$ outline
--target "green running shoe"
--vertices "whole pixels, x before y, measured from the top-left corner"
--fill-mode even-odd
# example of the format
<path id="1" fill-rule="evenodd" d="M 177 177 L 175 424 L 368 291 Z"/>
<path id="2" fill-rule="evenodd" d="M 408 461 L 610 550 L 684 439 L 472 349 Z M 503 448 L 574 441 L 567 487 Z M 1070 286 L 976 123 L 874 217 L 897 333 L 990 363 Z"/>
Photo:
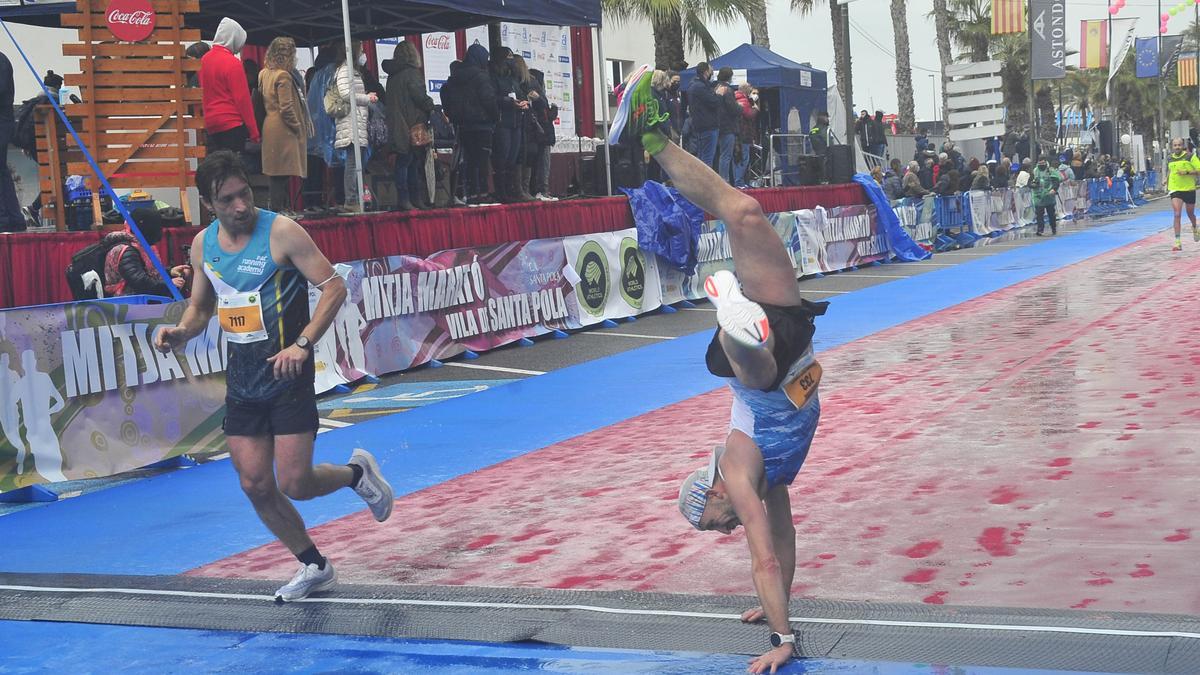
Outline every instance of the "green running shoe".
<path id="1" fill-rule="evenodd" d="M 609 145 L 640 143 L 644 134 L 655 131 L 669 119 L 669 114 L 660 110 L 658 100 L 654 95 L 651 86 L 653 72 L 649 65 L 643 65 L 630 79 L 622 94 L 609 136 Z"/>

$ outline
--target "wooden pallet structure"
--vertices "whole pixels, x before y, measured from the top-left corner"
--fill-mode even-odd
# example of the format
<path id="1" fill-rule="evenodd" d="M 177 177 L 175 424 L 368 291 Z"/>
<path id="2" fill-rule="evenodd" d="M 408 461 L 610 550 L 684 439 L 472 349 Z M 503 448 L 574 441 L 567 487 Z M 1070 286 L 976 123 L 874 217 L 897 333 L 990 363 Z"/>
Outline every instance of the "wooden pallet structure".
<path id="1" fill-rule="evenodd" d="M 80 73 L 65 75 L 65 85 L 80 87 L 82 103 L 65 105 L 64 110 L 113 189 L 179 188 L 181 208 L 188 223 L 192 221 L 186 190 L 192 184 L 193 160 L 203 159 L 205 151 L 202 142 L 203 120 L 200 108 L 201 89 L 187 87 L 187 75 L 200 71 L 200 60 L 185 58 L 185 45 L 200 40 L 200 30 L 185 28 L 185 14 L 199 12 L 199 0 L 150 0 L 156 14 L 153 32 L 142 42 L 122 42 L 114 36 L 107 23 L 108 0 L 77 0 L 77 13 L 62 15 L 62 26 L 77 29 L 80 43 L 63 44 L 64 56 L 79 57 Z M 100 183 L 77 144 L 68 133 L 65 137 L 52 108 L 47 106 L 38 114 L 39 175 L 43 204 L 53 204 L 57 229 L 65 230 L 63 182 L 66 176 L 83 175 L 92 193 L 93 222 L 100 227 Z"/>

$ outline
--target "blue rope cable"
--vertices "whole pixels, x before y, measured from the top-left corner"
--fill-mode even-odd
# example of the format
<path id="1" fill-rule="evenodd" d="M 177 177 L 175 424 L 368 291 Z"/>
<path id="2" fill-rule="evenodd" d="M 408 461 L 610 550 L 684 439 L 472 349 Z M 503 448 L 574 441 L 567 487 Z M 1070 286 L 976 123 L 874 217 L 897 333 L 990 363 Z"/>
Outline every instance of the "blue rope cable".
<path id="1" fill-rule="evenodd" d="M 0 18 L 0 24 L 6 32 L 56 112 L 84 154 L 89 164 L 105 190 L 111 195 L 115 207 L 123 217 L 138 241 L 151 260 L 174 299 L 181 302 L 184 298 L 171 281 L 171 277 L 154 249 L 146 240 L 129 211 L 118 197 L 86 146 L 48 89 L 4 20 Z"/>

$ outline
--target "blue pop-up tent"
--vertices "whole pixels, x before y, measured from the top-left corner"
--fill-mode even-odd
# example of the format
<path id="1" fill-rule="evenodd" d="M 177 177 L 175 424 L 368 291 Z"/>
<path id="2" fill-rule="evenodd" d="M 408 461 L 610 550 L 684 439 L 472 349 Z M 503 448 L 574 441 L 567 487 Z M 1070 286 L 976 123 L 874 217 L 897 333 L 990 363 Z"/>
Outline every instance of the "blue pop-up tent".
<path id="1" fill-rule="evenodd" d="M 779 116 L 779 129 L 785 133 L 807 134 L 817 112 L 825 110 L 827 79 L 826 72 L 790 60 L 765 48 L 750 44 L 744 44 L 709 62 L 715 71 L 727 66 L 736 71 L 745 71 L 745 79 L 760 89 L 774 89 L 778 91 L 777 109 Z M 681 86 L 684 90 L 695 76 L 694 68 L 681 73 Z M 799 128 L 791 128 L 788 119 L 799 119 Z M 790 115 L 794 108 L 797 115 Z"/>

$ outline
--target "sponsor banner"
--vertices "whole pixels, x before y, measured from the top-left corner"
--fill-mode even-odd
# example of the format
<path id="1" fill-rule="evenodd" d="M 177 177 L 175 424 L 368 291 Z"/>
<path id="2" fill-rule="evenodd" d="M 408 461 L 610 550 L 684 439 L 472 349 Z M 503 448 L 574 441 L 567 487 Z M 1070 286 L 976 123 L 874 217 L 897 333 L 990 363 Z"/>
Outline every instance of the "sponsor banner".
<path id="1" fill-rule="evenodd" d="M 1029 9 L 1033 31 L 1031 35 L 1033 72 L 1032 79 L 1037 80 L 1065 78 L 1066 34 L 1066 0 L 1031 0 Z"/>
<path id="2" fill-rule="evenodd" d="M 455 33 L 445 32 L 435 32 L 422 35 L 423 42 L 422 57 L 427 91 L 437 105 L 441 105 L 440 92 L 442 86 L 448 78 L 450 73 L 450 65 L 456 58 L 457 42 Z"/>
<path id="3" fill-rule="evenodd" d="M 565 260 L 561 239 L 549 239 L 510 243 L 493 247 L 446 250 L 425 258 L 399 256 L 351 262 L 346 277 L 350 296 L 317 348 L 318 391 L 358 379 L 363 375 L 397 372 L 438 359 L 450 358 L 466 351 L 483 351 L 559 329 L 581 326 L 573 288 L 564 276 Z"/>
<path id="4" fill-rule="evenodd" d="M 579 326 L 588 326 L 610 319 L 624 318 L 655 310 L 662 305 L 657 261 L 655 256 L 646 257 L 638 248 L 636 227 L 620 231 L 564 238 L 562 242 L 566 264 L 565 275 L 573 284 Z"/>
<path id="5" fill-rule="evenodd" d="M 555 121 L 557 138 L 575 137 L 575 92 L 569 29 L 565 27 L 534 25 L 503 22 L 500 25 L 501 43 L 523 57 L 530 69 L 540 70 L 545 76 L 547 101 L 559 107 L 559 118 Z"/>
<path id="6" fill-rule="evenodd" d="M 224 411 L 226 347 L 215 317 L 206 331 L 177 353 L 161 354 L 152 347 L 153 334 L 161 325 L 175 326 L 188 303 L 183 302 L 161 305 L 129 305 L 99 301 L 0 311 L 0 493 L 37 483 L 100 477 L 130 470 L 179 455 L 212 452 L 223 446 L 221 427 Z"/>
<path id="7" fill-rule="evenodd" d="M 871 205 L 837 207 L 830 209 L 819 208 L 793 212 L 795 219 L 794 235 L 790 240 L 794 260 L 800 276 L 838 271 L 882 260 L 888 255 L 886 236 L 880 229 L 875 208 Z"/>
<path id="8" fill-rule="evenodd" d="M 970 191 L 968 195 L 971 212 L 971 232 L 979 236 L 987 236 L 1027 224 L 1021 221 L 1021 211 L 1014 191 L 1006 189 L 985 191 Z"/>
<path id="9" fill-rule="evenodd" d="M 936 201 L 936 196 L 931 194 L 920 198 L 908 198 L 898 201 L 893 207 L 902 225 L 912 239 L 918 243 L 927 246 L 932 245 L 935 237 L 935 229 L 933 225 L 933 217 Z"/>

